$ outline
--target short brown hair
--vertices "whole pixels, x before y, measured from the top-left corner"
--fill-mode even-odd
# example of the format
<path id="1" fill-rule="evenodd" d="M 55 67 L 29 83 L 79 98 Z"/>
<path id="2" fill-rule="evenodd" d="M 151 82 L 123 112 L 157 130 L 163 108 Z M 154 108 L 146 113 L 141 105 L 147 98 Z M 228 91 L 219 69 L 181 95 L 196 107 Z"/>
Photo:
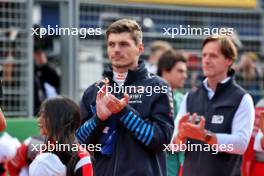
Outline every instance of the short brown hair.
<path id="1" fill-rule="evenodd" d="M 186 59 L 181 51 L 173 50 L 175 49 L 170 49 L 162 54 L 159 60 L 158 65 L 157 75 L 160 76 L 162 76 L 162 72 L 164 71 L 168 71 L 167 72 L 171 71 L 174 66 L 179 62 L 182 62 L 187 63 L 187 59 Z"/>
<path id="2" fill-rule="evenodd" d="M 237 55 L 237 50 L 234 44 L 230 38 L 228 36 L 224 35 L 213 35 L 208 37 L 203 41 L 202 48 L 203 49 L 206 44 L 213 41 L 218 41 L 220 44 L 220 48 L 221 52 L 225 57 L 230 58 L 233 62 L 234 63 L 236 59 Z"/>
<path id="3" fill-rule="evenodd" d="M 106 35 L 107 41 L 109 36 L 112 33 L 121 33 L 126 32 L 130 33 L 132 38 L 135 42 L 137 44 L 141 43 L 142 41 L 142 31 L 140 26 L 136 21 L 128 19 L 121 19 L 116 21 L 109 26 L 106 31 Z"/>

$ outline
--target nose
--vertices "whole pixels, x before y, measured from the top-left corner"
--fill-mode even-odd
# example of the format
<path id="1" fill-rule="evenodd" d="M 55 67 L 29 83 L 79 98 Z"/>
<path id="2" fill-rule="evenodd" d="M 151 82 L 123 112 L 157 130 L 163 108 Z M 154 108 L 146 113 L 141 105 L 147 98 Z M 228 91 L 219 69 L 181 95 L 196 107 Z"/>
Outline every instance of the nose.
<path id="1" fill-rule="evenodd" d="M 114 52 L 120 52 L 120 47 L 117 43 L 114 47 Z"/>
<path id="2" fill-rule="evenodd" d="M 186 81 L 187 77 L 187 72 L 184 72 L 183 75 L 183 77 Z"/>
<path id="3" fill-rule="evenodd" d="M 208 56 L 208 55 L 204 56 L 202 58 L 202 63 L 204 64 L 208 64 L 210 61 L 209 57 Z"/>

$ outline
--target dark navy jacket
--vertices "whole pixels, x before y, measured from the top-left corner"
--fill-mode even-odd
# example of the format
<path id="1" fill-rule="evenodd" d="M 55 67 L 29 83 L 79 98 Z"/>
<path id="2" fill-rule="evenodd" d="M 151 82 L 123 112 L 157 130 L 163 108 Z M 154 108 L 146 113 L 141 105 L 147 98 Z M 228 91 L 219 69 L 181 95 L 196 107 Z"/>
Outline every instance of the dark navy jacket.
<path id="1" fill-rule="evenodd" d="M 102 121 L 97 117 L 95 105 L 96 95 L 99 90 L 96 83 L 87 88 L 83 96 L 81 104 L 81 115 L 85 122 L 77 131 L 76 135 L 80 143 L 85 144 L 101 144 L 101 151 L 95 151 L 93 165 L 96 176 L 166 176 L 166 161 L 164 149 L 164 144 L 169 144 L 172 136 L 174 127 L 173 118 L 172 100 L 171 91 L 166 83 L 160 78 L 154 75 L 149 74 L 146 69 L 144 63 L 140 61 L 137 69 L 133 71 L 129 70 L 124 86 L 128 86 L 145 87 L 144 93 L 137 91 L 128 92 L 130 97 L 129 104 L 119 113 L 111 116 L 108 120 Z M 103 76 L 109 78 L 111 87 L 116 83 L 112 80 L 113 74 L 111 69 L 104 72 Z M 118 98 L 122 98 L 124 93 L 113 94 Z M 152 95 L 150 95 L 150 89 L 152 89 Z"/>

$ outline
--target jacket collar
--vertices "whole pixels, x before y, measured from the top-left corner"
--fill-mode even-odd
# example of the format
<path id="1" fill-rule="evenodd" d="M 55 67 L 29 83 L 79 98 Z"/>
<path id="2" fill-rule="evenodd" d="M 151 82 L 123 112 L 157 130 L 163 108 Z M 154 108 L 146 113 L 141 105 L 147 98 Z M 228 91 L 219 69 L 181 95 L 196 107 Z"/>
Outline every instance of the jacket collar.
<path id="1" fill-rule="evenodd" d="M 225 90 L 228 86 L 235 82 L 234 79 L 235 75 L 235 71 L 232 69 L 230 69 L 227 74 L 227 78 L 226 78 L 222 81 L 217 84 L 216 89 L 214 93 L 215 96 L 217 93 L 217 96 L 220 92 Z M 209 88 L 204 84 L 207 84 L 207 81 L 203 81 L 202 85 L 204 92 L 205 90 L 208 94 L 209 90 L 208 90 Z"/>
<path id="2" fill-rule="evenodd" d="M 129 85 L 133 82 L 147 77 L 148 73 L 147 69 L 145 67 L 144 61 L 140 59 L 139 58 L 138 67 L 134 70 L 128 70 L 128 72 L 124 85 Z M 108 78 L 110 81 L 111 82 L 113 83 L 113 70 L 111 64 L 109 64 L 103 73 L 103 76 Z"/>

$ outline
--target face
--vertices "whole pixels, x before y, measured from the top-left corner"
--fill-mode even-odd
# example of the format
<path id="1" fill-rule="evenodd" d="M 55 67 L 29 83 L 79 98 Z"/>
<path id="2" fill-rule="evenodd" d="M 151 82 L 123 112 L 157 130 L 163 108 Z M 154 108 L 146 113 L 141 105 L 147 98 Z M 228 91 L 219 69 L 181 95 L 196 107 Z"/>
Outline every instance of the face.
<path id="1" fill-rule="evenodd" d="M 172 88 L 172 89 L 183 88 L 184 86 L 185 81 L 187 78 L 187 68 L 186 63 L 182 62 L 179 62 L 174 65 L 174 66 L 169 72 L 165 72 L 163 75 L 164 77 L 168 82 Z"/>
<path id="2" fill-rule="evenodd" d="M 242 68 L 247 69 L 252 68 L 254 66 L 253 62 L 250 58 L 245 55 L 244 54 L 241 58 L 240 64 Z"/>
<path id="3" fill-rule="evenodd" d="M 132 69 L 136 67 L 137 67 L 139 56 L 143 53 L 144 49 L 143 45 L 142 43 L 136 44 L 134 40 L 131 37 L 130 33 L 125 32 L 123 33 L 117 33 L 119 34 L 114 33 L 110 33 L 108 37 L 107 46 L 107 50 L 109 58 L 114 70 L 118 72 L 118 70 L 125 70 Z"/>
<path id="4" fill-rule="evenodd" d="M 40 132 L 41 135 L 47 135 L 48 133 L 48 131 L 46 125 L 46 121 L 44 117 L 43 118 L 43 113 L 41 113 L 38 119 L 38 125 Z"/>
<path id="5" fill-rule="evenodd" d="M 220 47 L 220 43 L 217 41 L 210 41 L 212 42 L 208 42 L 204 47 L 202 51 L 202 65 L 204 76 L 210 79 L 218 78 L 222 79 L 226 77 L 227 75 L 228 69 L 230 65 L 231 67 L 232 61 L 230 58 L 226 58 L 221 52 Z"/>
<path id="6" fill-rule="evenodd" d="M 3 80 L 7 82 L 12 82 L 13 78 L 13 74 L 15 70 L 15 65 L 11 63 L 6 63 L 8 64 L 4 64 L 3 69 Z"/>
<path id="7" fill-rule="evenodd" d="M 157 64 L 161 56 L 165 51 L 166 50 L 159 50 L 150 55 L 149 60 L 150 63 L 153 64 Z"/>

